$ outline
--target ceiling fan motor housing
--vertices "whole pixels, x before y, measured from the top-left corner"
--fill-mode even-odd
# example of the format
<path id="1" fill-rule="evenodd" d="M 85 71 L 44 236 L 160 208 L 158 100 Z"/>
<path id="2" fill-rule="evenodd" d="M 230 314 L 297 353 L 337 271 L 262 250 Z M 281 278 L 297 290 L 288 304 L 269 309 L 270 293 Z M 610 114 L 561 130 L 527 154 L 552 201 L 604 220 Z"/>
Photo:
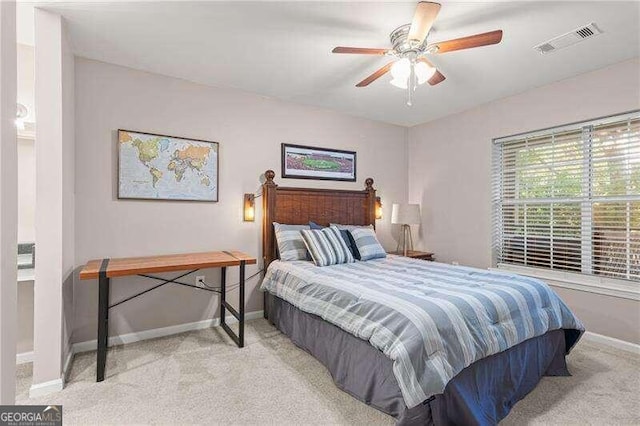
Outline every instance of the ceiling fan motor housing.
<path id="1" fill-rule="evenodd" d="M 394 50 L 399 57 L 408 57 L 411 53 L 415 57 L 426 52 L 428 35 L 421 44 L 417 41 L 408 39 L 408 35 L 410 30 L 411 24 L 405 24 L 392 31 L 390 35 L 390 40 Z"/>

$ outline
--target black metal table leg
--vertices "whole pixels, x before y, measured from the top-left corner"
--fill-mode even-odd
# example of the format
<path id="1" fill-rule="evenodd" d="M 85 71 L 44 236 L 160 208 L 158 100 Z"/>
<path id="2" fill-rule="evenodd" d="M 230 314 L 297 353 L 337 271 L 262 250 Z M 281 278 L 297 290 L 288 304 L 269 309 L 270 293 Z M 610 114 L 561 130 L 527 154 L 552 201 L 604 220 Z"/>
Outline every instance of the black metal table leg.
<path id="1" fill-rule="evenodd" d="M 110 259 L 103 259 L 99 274 L 99 290 L 98 313 L 98 327 L 97 350 L 97 376 L 96 381 L 99 382 L 104 380 L 106 362 L 108 338 L 108 322 L 109 300 L 109 294 L 110 280 L 107 276 L 107 267 Z"/>
<path id="2" fill-rule="evenodd" d="M 239 292 L 239 342 L 238 346 L 241 348 L 244 347 L 244 339 L 245 305 L 245 267 L 246 263 L 244 260 L 240 262 Z"/>
<path id="3" fill-rule="evenodd" d="M 226 267 L 221 267 L 221 284 L 220 301 L 221 299 L 220 308 L 220 323 L 224 329 L 226 325 L 226 312 L 225 308 L 226 302 Z"/>
<path id="4" fill-rule="evenodd" d="M 239 300 L 239 306 L 238 310 L 234 309 L 226 300 L 226 268 L 222 268 L 221 287 L 221 292 L 220 296 L 221 304 L 221 315 L 220 324 L 222 328 L 241 349 L 244 345 L 245 300 L 245 261 L 240 261 Z M 236 334 L 229 326 L 226 322 L 225 316 L 227 311 L 238 320 L 238 333 Z"/>

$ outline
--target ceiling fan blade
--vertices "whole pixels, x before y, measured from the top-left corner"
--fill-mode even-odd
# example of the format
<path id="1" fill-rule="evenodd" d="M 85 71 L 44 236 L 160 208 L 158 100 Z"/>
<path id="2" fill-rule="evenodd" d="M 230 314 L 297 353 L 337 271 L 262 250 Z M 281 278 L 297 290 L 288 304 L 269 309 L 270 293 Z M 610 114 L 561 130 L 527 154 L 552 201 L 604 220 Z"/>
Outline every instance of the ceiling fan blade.
<path id="1" fill-rule="evenodd" d="M 433 86 L 440 83 L 446 79 L 446 78 L 440 71 L 436 70 L 436 72 L 428 81 L 428 83 L 432 86 Z"/>
<path id="2" fill-rule="evenodd" d="M 409 32 L 408 39 L 416 41 L 420 44 L 423 43 L 431 28 L 440 10 L 441 6 L 439 3 L 431 2 L 419 2 L 416 9 Z"/>
<path id="3" fill-rule="evenodd" d="M 379 55 L 385 55 L 390 49 L 367 48 L 349 47 L 344 47 L 340 46 L 336 47 L 332 50 L 332 53 L 353 54 L 358 54 Z"/>
<path id="4" fill-rule="evenodd" d="M 385 74 L 391 69 L 391 66 L 397 61 L 393 61 L 385 65 L 369 76 L 357 84 L 356 83 L 356 87 L 365 87 Z"/>
<path id="5" fill-rule="evenodd" d="M 431 86 L 433 86 L 440 83 L 446 79 L 446 78 L 441 72 L 436 69 L 436 71 L 432 77 L 427 81 Z M 432 63 L 425 58 L 423 57 L 417 59 L 417 60 L 425 63 L 429 66 L 433 68 L 436 68 Z"/>
<path id="6" fill-rule="evenodd" d="M 446 41 L 435 43 L 429 47 L 435 46 L 439 47 L 436 53 L 444 53 L 459 50 L 472 48 L 500 43 L 503 34 L 502 30 L 498 30 L 489 32 L 466 37 Z"/>

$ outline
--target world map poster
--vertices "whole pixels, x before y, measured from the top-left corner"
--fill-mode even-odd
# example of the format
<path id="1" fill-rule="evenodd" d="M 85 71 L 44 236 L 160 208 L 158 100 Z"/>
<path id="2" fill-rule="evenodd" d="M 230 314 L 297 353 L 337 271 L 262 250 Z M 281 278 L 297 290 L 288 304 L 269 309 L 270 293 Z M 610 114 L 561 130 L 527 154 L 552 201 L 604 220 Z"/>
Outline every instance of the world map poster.
<path id="1" fill-rule="evenodd" d="M 218 201 L 218 143 L 123 130 L 118 130 L 119 173 L 118 198 L 131 199 L 179 200 L 200 201 Z"/>

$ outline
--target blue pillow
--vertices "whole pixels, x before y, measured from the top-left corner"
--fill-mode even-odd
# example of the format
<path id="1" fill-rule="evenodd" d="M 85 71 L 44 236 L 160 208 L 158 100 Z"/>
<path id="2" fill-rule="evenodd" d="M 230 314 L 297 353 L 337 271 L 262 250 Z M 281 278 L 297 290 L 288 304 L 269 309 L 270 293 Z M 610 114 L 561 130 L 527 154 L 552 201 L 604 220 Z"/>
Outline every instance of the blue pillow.
<path id="1" fill-rule="evenodd" d="M 377 239 L 375 232 L 372 228 L 364 228 L 355 228 L 349 231 L 354 240 L 362 261 L 386 257 L 386 252 Z"/>
<path id="2" fill-rule="evenodd" d="M 358 251 L 352 236 L 347 230 L 338 228 L 341 236 L 354 258 L 359 260 L 360 259 Z M 317 230 L 325 228 L 325 227 L 318 224 L 310 220 L 309 224 L 310 230 Z"/>

